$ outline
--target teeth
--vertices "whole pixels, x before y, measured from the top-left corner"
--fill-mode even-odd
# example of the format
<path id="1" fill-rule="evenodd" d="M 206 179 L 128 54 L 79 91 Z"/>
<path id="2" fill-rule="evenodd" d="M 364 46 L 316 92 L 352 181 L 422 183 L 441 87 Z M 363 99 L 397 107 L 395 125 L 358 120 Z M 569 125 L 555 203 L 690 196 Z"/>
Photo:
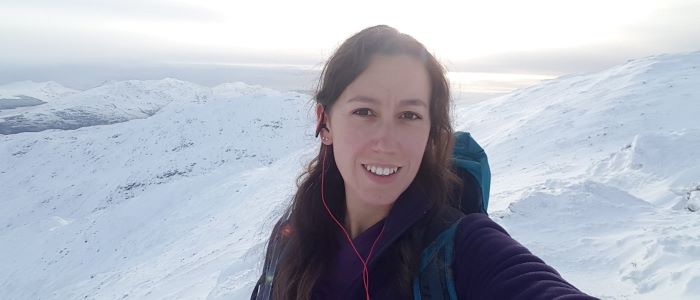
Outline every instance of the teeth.
<path id="1" fill-rule="evenodd" d="M 398 167 L 386 168 L 379 167 L 375 166 L 365 165 L 365 168 L 369 171 L 377 175 L 386 176 L 395 173 L 398 169 Z"/>

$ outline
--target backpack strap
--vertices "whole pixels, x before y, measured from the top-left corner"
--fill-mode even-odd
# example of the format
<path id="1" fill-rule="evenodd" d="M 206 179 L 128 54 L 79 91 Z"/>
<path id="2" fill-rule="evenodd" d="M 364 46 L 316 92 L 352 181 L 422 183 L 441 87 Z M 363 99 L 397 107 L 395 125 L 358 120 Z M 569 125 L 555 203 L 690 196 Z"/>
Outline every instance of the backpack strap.
<path id="1" fill-rule="evenodd" d="M 413 281 L 413 291 L 414 299 L 425 299 L 436 300 L 457 299 L 456 290 L 452 273 L 452 263 L 454 259 L 454 236 L 457 228 L 460 222 L 465 215 L 455 208 L 447 207 L 433 218 L 429 223 L 424 236 L 424 247 L 421 256 L 419 267 Z"/>
<path id="2" fill-rule="evenodd" d="M 271 299 L 272 283 L 277 270 L 277 266 L 281 258 L 284 254 L 284 250 L 287 243 L 287 239 L 286 234 L 288 234 L 289 227 L 287 218 L 283 216 L 276 224 L 273 229 L 266 252 L 265 260 L 261 276 L 257 282 L 251 294 L 251 300 L 267 300 Z"/>

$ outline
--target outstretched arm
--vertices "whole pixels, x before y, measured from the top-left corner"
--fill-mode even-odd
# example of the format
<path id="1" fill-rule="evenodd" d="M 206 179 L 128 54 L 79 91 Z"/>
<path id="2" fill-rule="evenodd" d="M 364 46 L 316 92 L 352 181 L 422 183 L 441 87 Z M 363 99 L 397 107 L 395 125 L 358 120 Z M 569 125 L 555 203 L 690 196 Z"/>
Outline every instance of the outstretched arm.
<path id="1" fill-rule="evenodd" d="M 453 268 L 457 294 L 460 299 L 576 299 L 597 299 L 583 293 L 567 282 L 553 268 L 546 264 L 522 245 L 510 237 L 506 231 L 487 216 L 482 214 L 470 214 L 465 217 L 457 229 L 455 237 L 455 258 Z"/>

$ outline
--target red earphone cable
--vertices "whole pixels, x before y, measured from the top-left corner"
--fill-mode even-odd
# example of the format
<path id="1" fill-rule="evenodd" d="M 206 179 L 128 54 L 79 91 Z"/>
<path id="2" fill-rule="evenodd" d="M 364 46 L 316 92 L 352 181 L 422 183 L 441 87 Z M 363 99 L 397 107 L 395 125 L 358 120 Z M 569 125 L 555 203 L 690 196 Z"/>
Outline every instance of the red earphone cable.
<path id="1" fill-rule="evenodd" d="M 344 227 L 331 212 L 325 200 L 324 191 L 325 164 L 328 145 L 324 145 L 324 151 L 322 163 L 321 186 L 321 196 L 323 204 L 325 208 L 329 215 L 332 219 L 339 227 L 341 229 L 352 248 L 354 252 L 362 264 L 363 268 L 362 272 L 363 276 L 363 283 L 365 290 L 366 299 L 370 300 L 369 289 L 369 276 L 368 271 L 367 264 L 372 254 L 376 244 L 383 234 L 385 227 L 383 223 L 382 228 L 377 238 L 374 241 L 371 247 L 368 255 L 366 260 L 362 258 L 352 241 L 352 239 Z"/>

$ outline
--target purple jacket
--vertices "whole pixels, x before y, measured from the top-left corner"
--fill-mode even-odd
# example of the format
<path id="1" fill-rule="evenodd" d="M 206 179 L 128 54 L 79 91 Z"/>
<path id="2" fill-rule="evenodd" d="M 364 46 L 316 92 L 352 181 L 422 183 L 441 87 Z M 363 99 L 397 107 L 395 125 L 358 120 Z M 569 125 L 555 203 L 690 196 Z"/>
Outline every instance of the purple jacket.
<path id="1" fill-rule="evenodd" d="M 483 214 L 469 214 L 458 225 L 455 235 L 455 259 L 452 267 L 458 299 L 597 299 L 584 294 L 567 282 L 553 269 L 508 235 L 505 230 Z M 369 274 L 370 296 L 374 299 L 400 299 L 399 294 L 388 288 L 388 279 L 392 275 L 390 270 L 383 270 L 377 263 L 388 246 L 426 213 L 428 209 L 425 195 L 412 185 L 399 198 L 386 218 L 369 228 L 354 239 L 358 252 L 365 257 L 384 223 L 386 223 L 384 232 L 375 249 L 375 253 L 369 263 Z M 364 289 L 362 285 L 361 264 L 346 240 L 339 238 L 340 250 L 334 258 L 334 262 L 315 287 L 312 299 L 364 299 Z"/>

